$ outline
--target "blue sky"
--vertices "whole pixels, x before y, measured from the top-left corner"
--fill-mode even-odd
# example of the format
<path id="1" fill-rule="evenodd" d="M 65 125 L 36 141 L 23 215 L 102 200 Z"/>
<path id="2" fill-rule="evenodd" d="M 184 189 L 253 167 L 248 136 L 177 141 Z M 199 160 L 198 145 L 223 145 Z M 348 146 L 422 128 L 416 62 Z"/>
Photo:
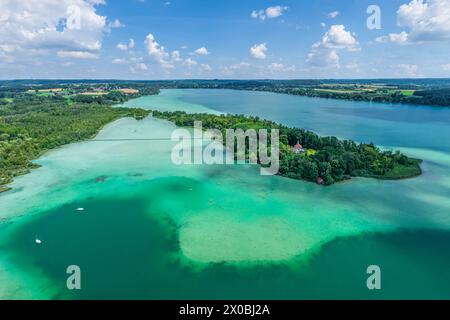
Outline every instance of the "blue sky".
<path id="1" fill-rule="evenodd" d="M 1 79 L 22 78 L 114 78 L 118 79 L 247 78 L 357 78 L 450 77 L 450 0 L 345 0 L 284 1 L 238 0 L 215 1 L 195 0 L 41 0 L 37 6 L 34 0 L 4 0 L 0 5 L 0 75 Z M 381 9 L 381 29 L 369 29 L 366 22 L 369 16 L 365 10 L 374 3 Z"/>

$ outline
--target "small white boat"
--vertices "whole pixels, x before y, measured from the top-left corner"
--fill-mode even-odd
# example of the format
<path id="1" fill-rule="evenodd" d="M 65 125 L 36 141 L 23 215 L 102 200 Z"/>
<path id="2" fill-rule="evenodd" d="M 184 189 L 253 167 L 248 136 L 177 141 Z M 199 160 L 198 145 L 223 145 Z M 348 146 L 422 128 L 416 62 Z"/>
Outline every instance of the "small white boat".
<path id="1" fill-rule="evenodd" d="M 36 238 L 35 241 L 36 244 L 41 244 L 42 242 L 40 239 Z"/>
<path id="2" fill-rule="evenodd" d="M 86 210 L 84 208 L 80 207 L 75 210 L 77 211 L 81 211 L 79 212 Z"/>

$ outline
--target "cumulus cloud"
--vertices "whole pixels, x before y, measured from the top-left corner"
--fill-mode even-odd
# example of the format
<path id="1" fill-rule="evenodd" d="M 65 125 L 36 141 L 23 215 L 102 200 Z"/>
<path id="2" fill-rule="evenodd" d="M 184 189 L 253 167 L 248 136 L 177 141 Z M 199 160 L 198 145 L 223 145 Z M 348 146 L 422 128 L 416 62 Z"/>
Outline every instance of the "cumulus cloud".
<path id="1" fill-rule="evenodd" d="M 0 50 L 4 54 L 16 57 L 24 57 L 35 54 L 56 54 L 61 57 L 68 58 L 91 59 L 97 56 L 101 47 L 102 40 L 106 27 L 106 17 L 96 14 L 96 7 L 105 2 L 97 0 L 61 0 L 57 1 L 47 0 L 41 0 L 37 3 L 33 0 L 24 0 L 20 1 L 0 1 Z"/>
<path id="2" fill-rule="evenodd" d="M 145 43 L 147 47 L 147 51 L 148 55 L 154 59 L 155 61 L 159 63 L 162 68 L 169 69 L 174 68 L 173 64 L 168 60 L 169 58 L 169 54 L 165 51 L 164 47 L 159 44 L 155 39 L 156 38 L 152 35 L 154 34 L 149 33 L 146 38 Z"/>
<path id="3" fill-rule="evenodd" d="M 193 52 L 197 55 L 209 55 L 210 53 L 207 49 L 206 47 L 202 47 L 200 48 L 199 48 Z"/>
<path id="4" fill-rule="evenodd" d="M 282 6 L 284 7 L 277 5 L 279 6 L 271 6 L 264 10 L 253 10 L 251 14 L 251 18 L 259 19 L 263 21 L 267 19 L 273 19 L 282 16 L 284 12 L 289 8 L 285 6 Z"/>
<path id="5" fill-rule="evenodd" d="M 340 68 L 340 57 L 338 52 L 344 50 L 351 52 L 360 50 L 356 35 L 346 30 L 345 25 L 332 25 L 328 31 L 323 36 L 321 41 L 313 44 L 310 52 L 307 57 L 307 63 L 314 67 L 319 67 Z"/>
<path id="6" fill-rule="evenodd" d="M 404 31 L 400 33 L 392 33 L 386 36 L 377 37 L 375 41 L 379 43 L 383 43 L 390 42 L 401 44 L 408 44 L 409 42 L 409 36 L 407 32 Z"/>
<path id="7" fill-rule="evenodd" d="M 346 30 L 344 25 L 332 25 L 328 31 L 325 34 L 322 39 L 321 45 L 327 48 L 336 49 L 346 49 L 350 51 L 355 51 L 359 50 L 357 41 L 355 35 Z"/>
<path id="8" fill-rule="evenodd" d="M 114 21 L 110 23 L 110 27 L 113 28 L 121 28 L 125 26 L 120 22 L 120 20 L 119 19 L 115 19 Z"/>
<path id="9" fill-rule="evenodd" d="M 188 58 L 182 63 L 185 65 L 190 67 L 193 66 L 197 65 L 198 63 L 194 60 L 190 58 Z"/>
<path id="10" fill-rule="evenodd" d="M 399 26 L 408 28 L 408 31 L 403 31 L 397 34 L 393 33 L 376 39 L 377 42 L 391 42 L 400 44 L 415 43 L 420 43 L 430 41 L 437 41 L 450 40 L 450 1 L 446 0 L 413 0 L 407 4 L 402 4 L 397 11 L 397 22 Z"/>
<path id="11" fill-rule="evenodd" d="M 156 40 L 153 34 L 149 33 L 146 38 L 145 42 L 147 50 L 148 55 L 155 61 L 163 68 L 165 72 L 170 72 L 177 67 L 181 67 L 183 66 L 195 71 L 201 72 L 210 71 L 211 67 L 206 64 L 200 64 L 195 60 L 190 57 L 185 59 L 182 56 L 180 50 L 166 51 L 165 47 L 159 44 Z M 210 54 L 206 47 L 202 47 L 189 54 L 192 55 L 198 55 L 202 56 Z"/>
<path id="12" fill-rule="evenodd" d="M 108 23 L 106 30 L 108 33 L 111 32 L 112 29 L 122 28 L 126 26 L 118 19 L 116 19 L 113 21 Z"/>
<path id="13" fill-rule="evenodd" d="M 178 62 L 182 61 L 181 55 L 179 50 L 174 50 L 173 52 L 172 50 L 171 56 L 173 61 Z"/>
<path id="14" fill-rule="evenodd" d="M 336 18 L 340 13 L 339 11 L 332 11 L 334 12 L 330 12 L 328 15 L 329 18 L 332 19 Z"/>
<path id="15" fill-rule="evenodd" d="M 116 47 L 121 50 L 124 51 L 126 51 L 135 47 L 135 43 L 134 39 L 130 38 L 128 44 L 124 43 L 119 43 Z"/>
<path id="16" fill-rule="evenodd" d="M 266 43 L 261 43 L 263 44 L 257 44 L 253 45 L 250 49 L 250 53 L 253 58 L 258 59 L 265 59 L 266 57 L 267 48 Z"/>

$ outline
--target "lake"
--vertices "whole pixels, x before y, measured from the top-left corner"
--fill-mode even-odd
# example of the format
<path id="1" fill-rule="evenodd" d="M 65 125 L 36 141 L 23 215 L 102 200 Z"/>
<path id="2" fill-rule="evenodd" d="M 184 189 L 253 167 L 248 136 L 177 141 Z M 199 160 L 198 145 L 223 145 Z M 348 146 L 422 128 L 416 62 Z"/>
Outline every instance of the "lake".
<path id="1" fill-rule="evenodd" d="M 198 89 L 194 90 L 163 90 L 161 94 L 128 101 L 123 106 L 172 111 L 227 113 L 255 115 L 291 126 L 302 127 L 320 134 L 374 143 L 385 148 L 400 150 L 409 156 L 423 159 L 423 175 L 414 179 L 391 181 L 358 178 L 329 187 L 273 176 L 260 176 L 258 167 L 241 165 L 225 166 L 176 166 L 169 160 L 174 143 L 169 140 L 175 125 L 150 117 L 140 121 L 128 118 L 115 121 L 101 130 L 96 140 L 69 145 L 50 151 L 35 161 L 43 166 L 15 179 L 11 191 L 0 194 L 0 298 L 75 299 L 111 298 L 116 299 L 348 299 L 450 299 L 450 113 L 450 109 L 443 108 L 319 99 L 261 92 Z M 82 273 L 82 290 L 72 292 L 66 288 L 66 268 L 70 265 L 79 265 Z M 369 291 L 366 286 L 366 268 L 373 264 L 381 266 L 382 291 Z"/>

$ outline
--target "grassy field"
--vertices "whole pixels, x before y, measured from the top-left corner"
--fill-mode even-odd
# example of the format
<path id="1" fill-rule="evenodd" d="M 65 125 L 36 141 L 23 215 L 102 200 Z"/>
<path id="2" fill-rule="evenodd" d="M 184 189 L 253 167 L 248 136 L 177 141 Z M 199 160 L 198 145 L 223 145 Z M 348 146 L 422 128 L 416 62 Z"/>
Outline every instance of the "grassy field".
<path id="1" fill-rule="evenodd" d="M 380 177 L 381 179 L 394 180 L 409 178 L 415 177 L 421 175 L 422 171 L 420 165 L 422 161 L 420 160 L 414 159 L 414 163 L 408 166 L 403 166 L 395 165 L 394 168 L 384 175 L 385 176 Z"/>
<path id="2" fill-rule="evenodd" d="M 319 88 L 315 88 L 314 91 L 321 93 L 342 94 L 346 94 L 350 95 L 355 94 L 371 96 L 387 96 L 396 94 L 401 93 L 403 96 L 408 97 L 413 96 L 416 90 L 401 90 L 395 87 L 375 86 L 374 85 L 368 86 L 343 85 L 336 85 L 332 86 L 328 85 L 323 85 Z"/>
<path id="3" fill-rule="evenodd" d="M 410 96 L 414 95 L 415 91 L 416 90 L 401 90 L 401 93 L 405 96 Z"/>

